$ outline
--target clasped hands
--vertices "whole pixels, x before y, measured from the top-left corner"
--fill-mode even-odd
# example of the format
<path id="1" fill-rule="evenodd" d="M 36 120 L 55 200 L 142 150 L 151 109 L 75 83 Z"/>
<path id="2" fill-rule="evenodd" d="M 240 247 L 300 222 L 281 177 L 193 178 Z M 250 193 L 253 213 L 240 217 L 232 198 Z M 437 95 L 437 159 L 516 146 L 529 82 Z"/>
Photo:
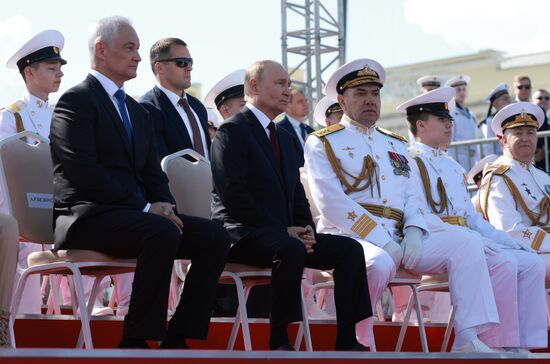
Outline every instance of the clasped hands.
<path id="1" fill-rule="evenodd" d="M 301 241 L 306 249 L 306 253 L 309 254 L 313 253 L 313 246 L 316 242 L 313 228 L 309 225 L 305 226 L 306 227 L 292 226 L 287 228 L 288 235 Z"/>

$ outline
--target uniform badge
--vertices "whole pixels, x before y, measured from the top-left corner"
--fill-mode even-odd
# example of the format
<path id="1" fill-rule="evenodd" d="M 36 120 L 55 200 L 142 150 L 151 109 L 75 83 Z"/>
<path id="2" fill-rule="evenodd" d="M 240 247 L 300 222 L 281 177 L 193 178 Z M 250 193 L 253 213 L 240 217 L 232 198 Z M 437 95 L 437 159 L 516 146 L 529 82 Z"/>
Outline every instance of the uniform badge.
<path id="1" fill-rule="evenodd" d="M 530 239 L 530 238 L 532 234 L 528 229 L 524 229 L 526 230 L 522 231 L 523 235 L 523 238 Z"/>
<path id="2" fill-rule="evenodd" d="M 354 157 L 354 155 L 352 151 L 356 148 L 346 147 L 346 148 L 342 148 L 343 151 L 347 151 L 348 152 L 348 156 L 353 159 Z"/>
<path id="3" fill-rule="evenodd" d="M 357 217 L 356 213 L 354 212 L 356 211 L 350 211 L 352 212 L 348 212 L 348 216 L 347 218 L 353 222 Z"/>
<path id="4" fill-rule="evenodd" d="M 401 175 L 407 178 L 411 177 L 410 176 L 410 170 L 411 170 L 407 159 L 404 155 L 394 152 L 388 151 L 389 156 L 391 164 L 394 168 L 393 172 L 394 172 L 395 175 L 399 176 Z"/>
<path id="5" fill-rule="evenodd" d="M 526 183 L 522 183 L 521 186 L 525 188 L 524 189 L 527 194 L 528 195 L 536 201 L 538 199 L 533 195 L 532 194 L 529 188 L 528 188 Z"/>

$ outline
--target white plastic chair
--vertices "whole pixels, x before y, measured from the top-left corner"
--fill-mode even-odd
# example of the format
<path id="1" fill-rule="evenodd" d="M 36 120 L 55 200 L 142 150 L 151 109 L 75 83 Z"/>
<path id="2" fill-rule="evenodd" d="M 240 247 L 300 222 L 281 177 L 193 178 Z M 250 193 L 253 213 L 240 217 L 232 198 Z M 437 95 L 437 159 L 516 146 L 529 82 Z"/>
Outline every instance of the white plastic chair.
<path id="1" fill-rule="evenodd" d="M 52 216 L 53 210 L 53 186 L 52 165 L 49 144 L 47 140 L 30 131 L 24 131 L 0 141 L 0 182 L 5 195 L 9 211 L 18 221 L 20 236 L 26 241 L 44 245 L 51 245 L 53 241 Z M 12 348 L 16 347 L 14 325 L 23 290 L 30 275 L 37 274 L 46 274 L 73 275 L 74 287 L 72 291 L 73 317 L 79 317 L 81 324 L 80 337 L 76 347 L 83 346 L 87 349 L 92 349 L 93 345 L 89 321 L 94 300 L 87 303 L 85 299 L 82 282 L 82 274 L 96 277 L 92 291 L 91 297 L 96 297 L 98 284 L 105 275 L 130 272 L 135 270 L 135 260 L 117 259 L 98 252 L 87 250 L 60 250 L 56 252 L 47 250 L 31 253 L 28 258 L 28 268 L 23 271 L 15 291 L 10 310 L 9 326 Z M 38 144 L 30 145 L 23 141 L 25 137 L 36 140 Z"/>
<path id="2" fill-rule="evenodd" d="M 209 161 L 192 149 L 186 149 L 164 157 L 161 163 L 162 169 L 168 177 L 171 192 L 176 202 L 178 212 L 209 219 L 211 215 L 212 185 L 212 177 Z M 271 284 L 271 268 L 260 268 L 243 264 L 227 263 L 220 277 L 220 284 L 235 284 L 237 289 L 238 309 L 228 343 L 227 350 L 233 350 L 240 326 L 242 331 L 245 350 L 249 352 L 252 348 L 246 304 L 250 289 L 254 286 Z M 303 320 L 300 324 L 305 333 L 306 340 L 305 345 L 307 351 L 312 351 L 312 345 L 307 312 L 303 292 L 302 290 L 302 312 Z"/>

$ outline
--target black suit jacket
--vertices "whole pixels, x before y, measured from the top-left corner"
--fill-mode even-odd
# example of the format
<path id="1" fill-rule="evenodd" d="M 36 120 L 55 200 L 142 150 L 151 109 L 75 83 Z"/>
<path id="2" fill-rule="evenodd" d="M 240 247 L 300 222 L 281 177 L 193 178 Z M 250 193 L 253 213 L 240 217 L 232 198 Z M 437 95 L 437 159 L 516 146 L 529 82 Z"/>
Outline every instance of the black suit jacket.
<path id="1" fill-rule="evenodd" d="M 217 132 L 212 145 L 211 163 L 214 186 L 212 209 L 213 219 L 224 224 L 235 241 L 254 229 L 266 229 L 286 233 L 288 226 L 314 226 L 308 203 L 299 176 L 300 159 L 296 144 L 286 132 L 278 128 L 278 136 L 281 150 L 282 170 L 278 168 L 270 142 L 265 131 L 259 121 L 246 106 L 243 110 L 224 122 Z"/>
<path id="2" fill-rule="evenodd" d="M 164 92 L 156 86 L 140 98 L 140 104 L 149 111 L 152 117 L 159 154 L 161 159 L 165 156 L 187 148 L 193 149 L 192 136 L 190 136 L 181 117 Z M 207 145 L 205 146 L 209 151 L 211 143 L 208 132 L 208 120 L 206 108 L 197 98 L 187 94 L 188 103 L 198 116 L 201 125 L 204 132 Z"/>
<path id="3" fill-rule="evenodd" d="M 106 91 L 95 77 L 89 75 L 83 82 L 64 93 L 57 104 L 53 115 L 50 134 L 54 181 L 54 222 L 56 247 L 60 247 L 74 222 L 80 219 L 113 209 L 127 209 L 142 210 L 147 204 L 160 201 L 175 203 L 168 189 L 167 179 L 161 169 L 150 116 L 135 100 L 127 95 L 126 102 L 133 129 L 133 144 L 128 139 L 121 119 Z"/>

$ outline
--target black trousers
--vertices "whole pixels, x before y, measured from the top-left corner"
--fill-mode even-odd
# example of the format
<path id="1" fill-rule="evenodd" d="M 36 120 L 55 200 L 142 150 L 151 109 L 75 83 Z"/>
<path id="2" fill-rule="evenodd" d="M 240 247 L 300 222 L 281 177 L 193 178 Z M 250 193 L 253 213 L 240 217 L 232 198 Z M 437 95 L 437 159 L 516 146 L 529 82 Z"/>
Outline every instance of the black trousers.
<path id="1" fill-rule="evenodd" d="M 368 290 L 366 274 L 366 267 L 363 250 L 360 244 L 351 238 L 341 236 L 325 234 L 317 234 L 313 253 L 307 254 L 305 248 L 301 242 L 285 233 L 269 231 L 259 229 L 246 235 L 236 242 L 230 250 L 228 261 L 262 267 L 272 267 L 272 279 L 271 283 L 272 293 L 271 325 L 282 325 L 302 320 L 300 295 L 301 281 L 304 267 L 326 270 L 334 269 L 335 291 L 335 299 L 338 327 L 343 327 L 354 324 L 372 315 L 372 310 Z"/>
<path id="2" fill-rule="evenodd" d="M 88 249 L 106 253 L 119 258 L 138 258 L 135 272 L 129 309 L 124 322 L 124 334 L 138 339 L 163 340 L 166 334 L 167 307 L 172 267 L 174 259 L 191 259 L 192 264 L 187 276 L 180 302 L 169 324 L 170 334 L 189 338 L 206 339 L 208 332 L 208 328 L 218 280 L 225 264 L 229 248 L 229 236 L 222 226 L 209 220 L 189 216 L 179 215 L 184 225 L 182 235 L 174 223 L 159 215 L 132 210 L 116 210 L 75 221 L 69 231 L 63 249 Z"/>

